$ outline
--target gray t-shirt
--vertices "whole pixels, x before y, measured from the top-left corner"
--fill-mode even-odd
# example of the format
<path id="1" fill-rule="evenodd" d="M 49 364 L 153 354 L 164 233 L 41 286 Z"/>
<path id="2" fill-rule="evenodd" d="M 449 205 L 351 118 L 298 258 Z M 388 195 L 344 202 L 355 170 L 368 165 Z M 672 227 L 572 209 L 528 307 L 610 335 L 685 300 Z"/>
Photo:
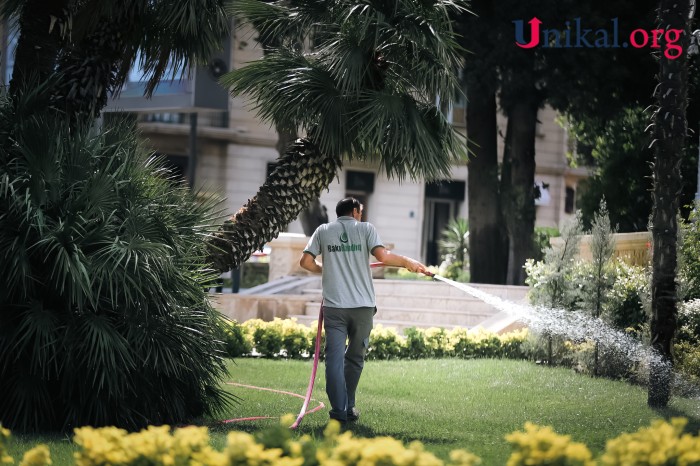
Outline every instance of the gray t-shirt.
<path id="1" fill-rule="evenodd" d="M 311 237 L 304 251 L 316 257 L 321 254 L 323 258 L 322 286 L 323 290 L 324 306 L 339 308 L 376 307 L 375 295 L 369 263 L 369 255 L 376 247 L 383 246 L 375 227 L 371 224 L 366 222 L 360 222 L 349 216 L 341 216 L 334 222 L 324 224 L 318 227 Z"/>

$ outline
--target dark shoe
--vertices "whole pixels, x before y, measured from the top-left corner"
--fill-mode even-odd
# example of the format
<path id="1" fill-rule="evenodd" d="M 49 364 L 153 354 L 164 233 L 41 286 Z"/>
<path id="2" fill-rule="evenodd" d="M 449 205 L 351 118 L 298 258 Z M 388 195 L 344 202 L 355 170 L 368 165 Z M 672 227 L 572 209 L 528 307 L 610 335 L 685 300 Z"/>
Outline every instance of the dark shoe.
<path id="1" fill-rule="evenodd" d="M 338 421 L 341 425 L 344 425 L 347 421 L 347 419 L 342 419 L 333 415 L 334 414 L 331 414 L 329 415 L 330 419 Z"/>
<path id="2" fill-rule="evenodd" d="M 360 416 L 360 412 L 354 407 L 351 408 L 347 410 L 347 421 L 351 422 L 356 421 L 358 420 Z"/>

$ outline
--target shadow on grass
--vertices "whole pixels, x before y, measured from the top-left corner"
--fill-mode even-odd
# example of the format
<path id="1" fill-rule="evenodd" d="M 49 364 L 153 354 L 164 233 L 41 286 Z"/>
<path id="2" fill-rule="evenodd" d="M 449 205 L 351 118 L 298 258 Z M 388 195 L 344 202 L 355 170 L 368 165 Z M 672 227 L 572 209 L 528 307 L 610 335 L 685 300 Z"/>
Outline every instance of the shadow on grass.
<path id="1" fill-rule="evenodd" d="M 346 423 L 341 429 L 341 433 L 346 432 L 351 432 L 355 437 L 370 438 L 390 436 L 404 443 L 409 443 L 413 441 L 419 441 L 425 444 L 451 444 L 455 442 L 457 438 L 449 437 L 428 437 L 424 436 L 418 437 L 414 437 L 388 432 L 384 430 L 380 432 L 369 426 L 360 422 Z M 326 426 L 316 426 L 312 428 L 306 428 L 302 425 L 298 432 L 301 434 L 308 434 L 315 438 L 322 438 Z"/>
<path id="2" fill-rule="evenodd" d="M 659 416 L 667 420 L 669 420 L 674 417 L 681 417 L 686 418 L 688 422 L 685 428 L 685 432 L 688 432 L 696 434 L 700 431 L 700 416 L 696 415 L 691 415 L 687 413 L 672 407 L 668 407 L 664 408 L 652 408 L 655 413 Z"/>

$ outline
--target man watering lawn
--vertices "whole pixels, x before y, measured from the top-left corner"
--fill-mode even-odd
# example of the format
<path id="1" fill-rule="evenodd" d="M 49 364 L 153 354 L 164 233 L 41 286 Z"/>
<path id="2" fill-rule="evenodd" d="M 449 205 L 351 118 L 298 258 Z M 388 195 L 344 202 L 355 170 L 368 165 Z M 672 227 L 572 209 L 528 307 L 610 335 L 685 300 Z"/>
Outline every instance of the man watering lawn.
<path id="1" fill-rule="evenodd" d="M 375 227 L 370 223 L 362 222 L 363 205 L 355 198 L 350 197 L 339 201 L 336 207 L 337 220 L 318 227 L 311 237 L 300 258 L 300 266 L 309 271 L 322 274 L 324 326 L 326 335 L 325 357 L 326 371 L 326 391 L 331 404 L 330 417 L 342 422 L 358 420 L 359 412 L 355 406 L 355 393 L 363 369 L 365 356 L 376 310 L 376 302 L 369 261 L 370 253 L 379 261 L 388 266 L 404 267 L 412 272 L 426 273 L 426 266 L 415 260 L 386 250 Z M 315 260 L 320 254 L 323 259 L 322 264 Z"/>

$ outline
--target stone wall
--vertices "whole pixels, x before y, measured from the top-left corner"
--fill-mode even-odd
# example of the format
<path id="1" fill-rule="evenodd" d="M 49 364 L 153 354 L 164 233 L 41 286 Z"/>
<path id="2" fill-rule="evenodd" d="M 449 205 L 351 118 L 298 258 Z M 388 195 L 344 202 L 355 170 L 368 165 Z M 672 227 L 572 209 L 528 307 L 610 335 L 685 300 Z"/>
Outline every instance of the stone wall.
<path id="1" fill-rule="evenodd" d="M 644 266 L 649 265 L 651 258 L 651 245 L 652 237 L 651 232 L 634 232 L 632 233 L 618 233 L 613 235 L 615 242 L 615 249 L 614 256 L 621 258 L 626 264 L 633 265 Z M 582 259 L 590 261 L 592 258 L 590 247 L 591 239 L 591 235 L 583 235 L 581 239 L 579 255 Z M 559 237 L 551 238 L 550 243 L 553 246 L 558 247 L 563 245 L 563 240 Z"/>

